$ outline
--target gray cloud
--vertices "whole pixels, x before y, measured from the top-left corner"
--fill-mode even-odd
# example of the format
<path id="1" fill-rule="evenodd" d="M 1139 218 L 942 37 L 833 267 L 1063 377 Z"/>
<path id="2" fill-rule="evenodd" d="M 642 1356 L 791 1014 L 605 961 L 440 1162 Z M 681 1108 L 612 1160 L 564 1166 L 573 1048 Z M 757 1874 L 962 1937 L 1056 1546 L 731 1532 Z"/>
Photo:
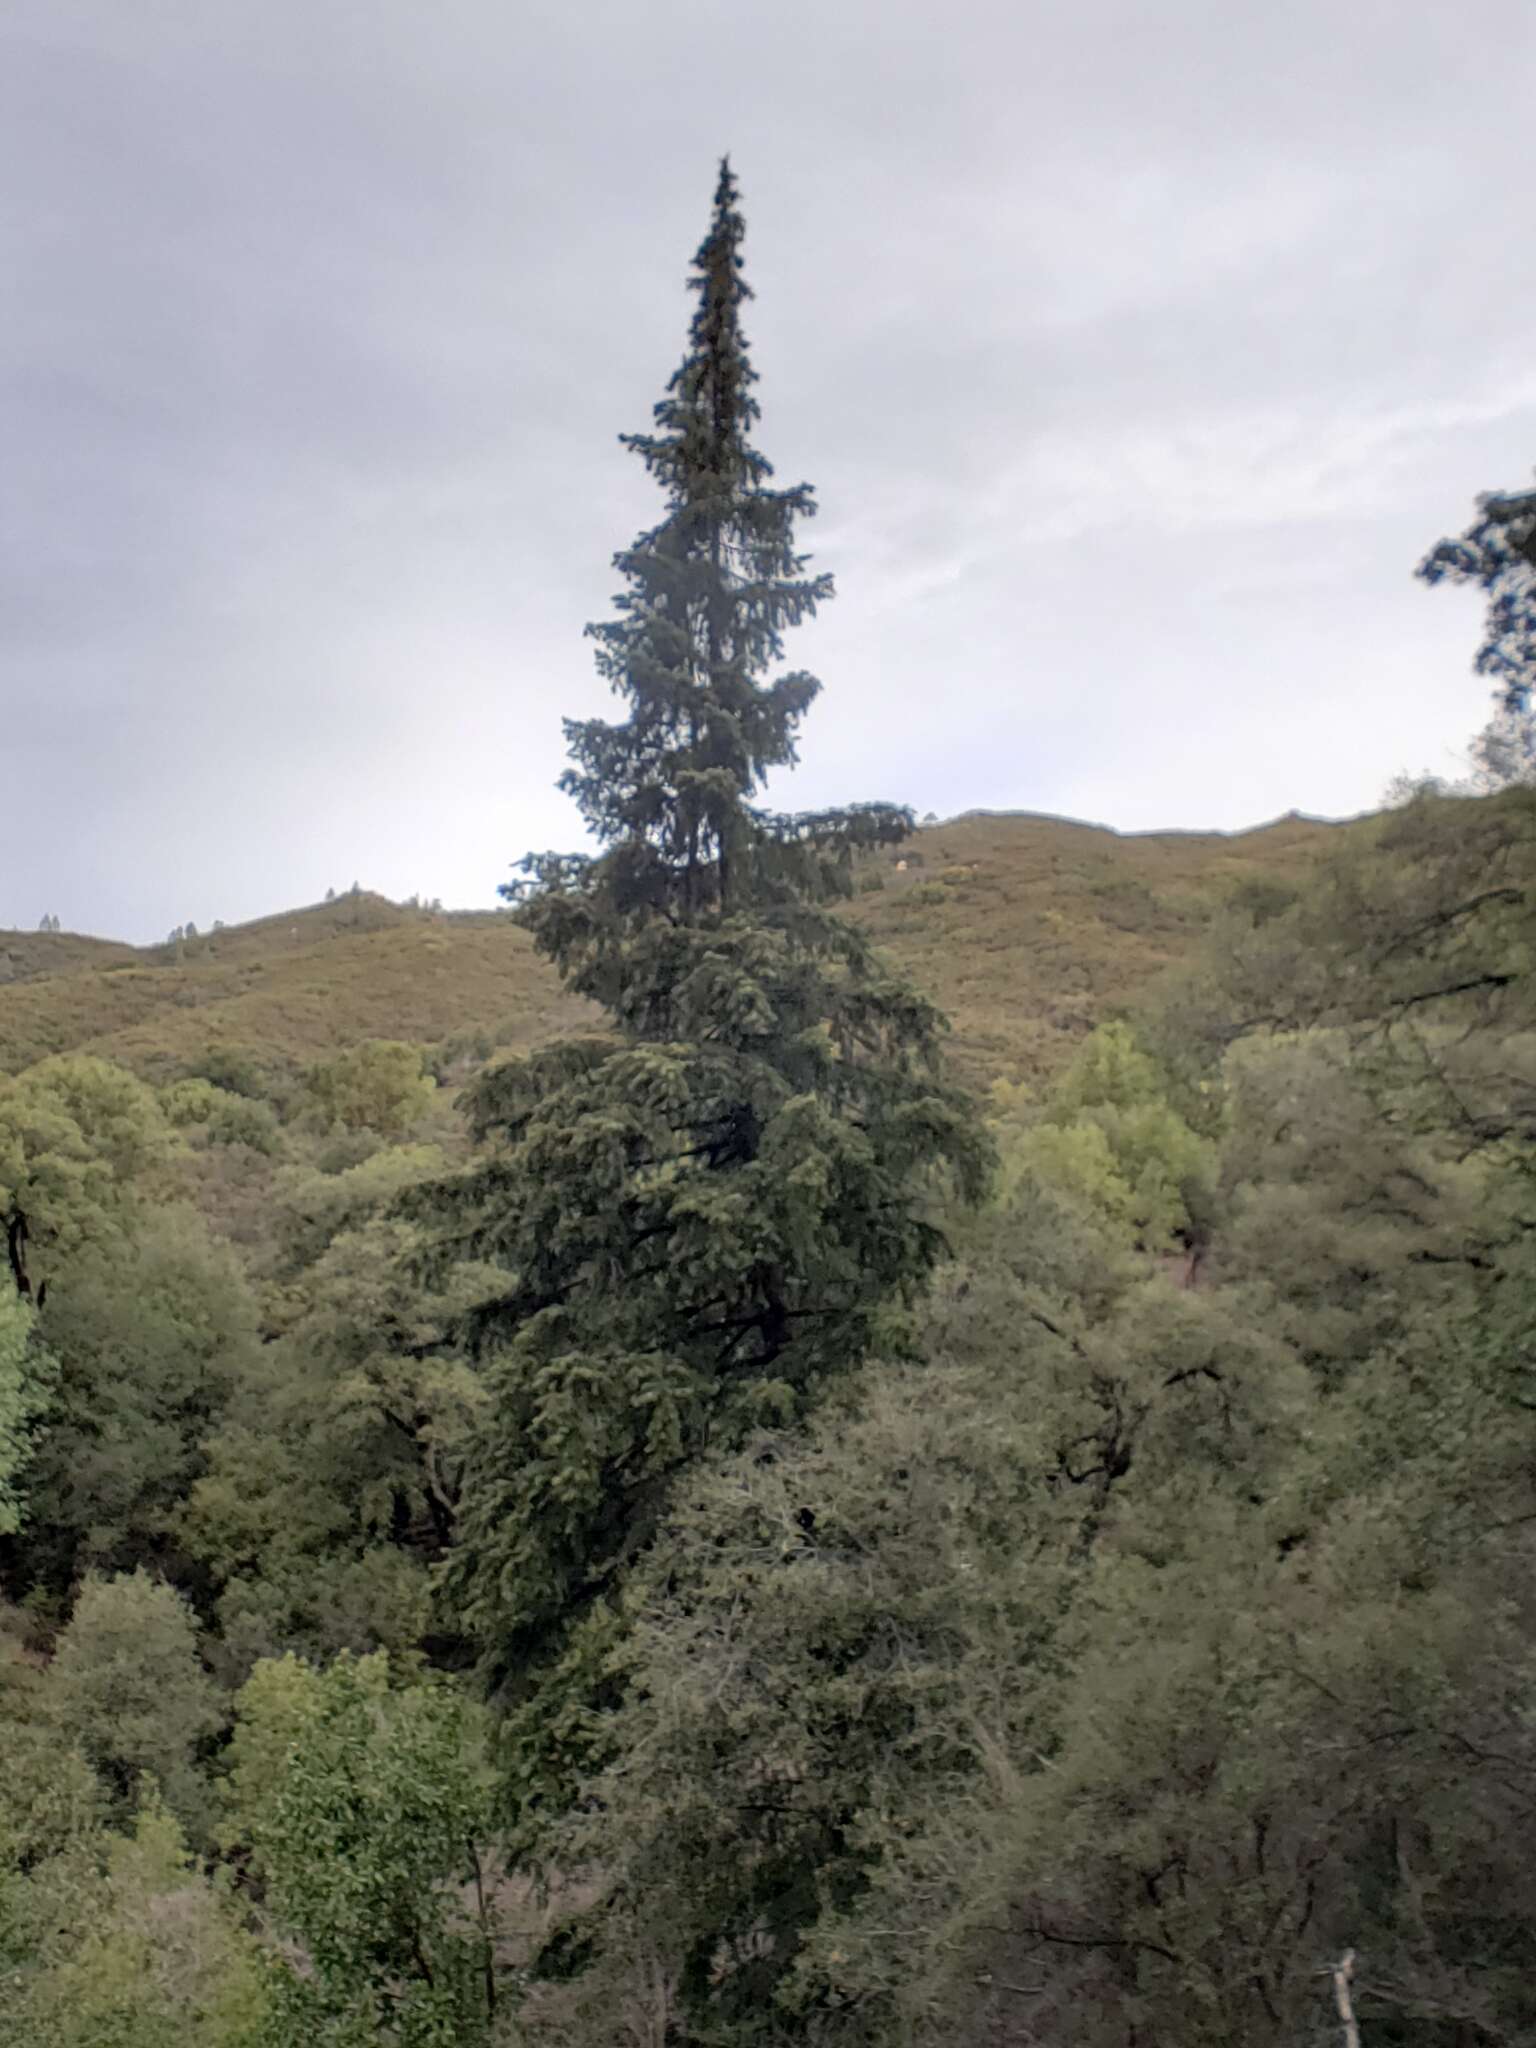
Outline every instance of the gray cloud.
<path id="1" fill-rule="evenodd" d="M 185 918 L 244 917 L 351 882 L 482 903 L 525 847 L 573 843 L 559 719 L 605 705 L 580 628 L 608 605 L 612 552 L 654 515 L 649 485 L 614 436 L 642 426 L 683 346 L 686 262 L 702 231 L 717 152 L 730 147 L 743 181 L 765 448 L 783 480 L 812 479 L 824 510 L 805 537 L 841 594 L 791 651 L 827 682 L 779 802 L 885 795 L 944 813 L 975 804 L 1076 812 L 1126 826 L 1247 824 L 1291 806 L 1337 814 L 1369 806 L 1398 767 L 1446 767 L 1485 712 L 1470 666 L 1476 602 L 1415 586 L 1412 565 L 1483 488 L 1519 484 L 1536 462 L 1536 255 L 1518 217 L 1536 67 L 1536 16 L 1522 1 L 1240 10 L 1213 0 L 1078 5 L 543 4 L 177 0 L 12 0 L 0 22 L 0 689 L 7 838 L 0 923 L 58 910 L 67 924 L 146 938 Z"/>

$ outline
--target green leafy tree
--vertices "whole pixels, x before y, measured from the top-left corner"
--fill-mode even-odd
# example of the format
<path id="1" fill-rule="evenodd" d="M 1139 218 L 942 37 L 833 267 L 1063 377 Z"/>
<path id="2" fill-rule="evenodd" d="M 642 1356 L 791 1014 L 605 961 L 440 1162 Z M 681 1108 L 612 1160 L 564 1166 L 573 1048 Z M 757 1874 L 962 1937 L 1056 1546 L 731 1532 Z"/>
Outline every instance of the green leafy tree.
<path id="1" fill-rule="evenodd" d="M 957 1168 L 969 1192 L 979 1189 L 985 1148 L 967 1107 L 936 1078 L 940 1018 L 827 904 L 852 888 L 856 853 L 907 834 L 911 814 L 886 805 L 784 817 L 752 803 L 766 775 L 795 761 L 797 729 L 819 686 L 801 671 L 763 680 L 781 654 L 782 634 L 832 593 L 793 549 L 794 522 L 814 510 L 810 488 L 769 489 L 770 466 L 747 438 L 758 412 L 742 323 L 741 219 L 733 174 L 722 165 L 710 228 L 694 262 L 692 344 L 657 408 L 655 432 L 625 437 L 665 494 L 662 520 L 614 559 L 626 583 L 613 621 L 592 627 L 599 668 L 629 705 L 623 722 L 567 721 L 572 764 L 563 781 L 604 850 L 594 857 L 529 856 L 521 917 L 570 988 L 605 1008 L 611 1028 L 493 1067 L 469 1092 L 484 1162 L 421 1203 L 448 1224 L 442 1252 L 484 1261 L 495 1289 L 463 1325 L 490 1397 L 467 1453 L 449 1595 L 503 1686 L 534 1672 L 576 1614 L 614 1588 L 651 1533 L 672 1479 L 710 1443 L 801 1407 L 892 1329 L 890 1310 L 920 1291 L 943 1246 L 926 1199 L 936 1169 Z M 549 1785 L 554 1721 L 534 1700 L 508 1747 L 524 1790 Z M 569 1667 L 555 1690 L 581 1689 Z"/>
<path id="2" fill-rule="evenodd" d="M 240 1926 L 224 1877 L 208 1879 L 189 1854 L 179 1825 L 151 1788 L 134 1818 L 131 1833 L 79 1836 L 72 1852 L 53 1856 L 27 1880 L 30 1942 L 0 1986 L 0 2022 L 10 2021 L 13 2038 L 40 2048 L 204 2048 L 256 2048 L 266 2021 L 266 1978 L 254 1939 Z"/>
<path id="3" fill-rule="evenodd" d="M 1168 1100 L 1168 1082 L 1127 1025 L 1113 1021 L 1092 1032 L 1039 1111 L 1033 1114 L 1007 1083 L 993 1090 L 1004 1154 L 1001 1182 L 1004 1193 L 1022 1175 L 1036 1175 L 1124 1231 L 1147 1250 L 1162 1251 L 1177 1240 L 1190 1247 L 1202 1245 L 1209 1233 L 1215 1173 L 1215 1146 L 1194 1131 Z"/>
<path id="4" fill-rule="evenodd" d="M 231 1789 L 235 1833 L 249 1839 L 272 1916 L 303 1953 L 302 1968 L 279 1963 L 273 1979 L 272 2048 L 302 2041 L 356 2048 L 385 2039 L 403 2048 L 468 2048 L 485 2039 L 498 2011 L 491 1875 L 480 1854 L 488 1823 L 487 1775 L 478 1760 L 477 1727 L 465 1702 L 443 1681 L 392 1688 L 384 1656 L 355 1660 L 344 1654 L 322 1673 L 288 1658 L 256 1669 L 239 1698 Z"/>
<path id="5" fill-rule="evenodd" d="M 311 1068 L 305 1086 L 320 1120 L 352 1130 L 368 1129 L 386 1137 L 400 1137 L 418 1121 L 430 1104 L 436 1082 L 423 1072 L 422 1048 L 395 1041 L 369 1040 Z"/>
<path id="6" fill-rule="evenodd" d="M 168 1206 L 137 1214 L 130 1230 L 111 1232 L 77 1251 L 65 1284 L 49 1292 L 38 1322 L 57 1367 L 46 1412 L 39 1419 L 29 1487 L 36 1506 L 16 1550 L 19 1585 L 60 1596 L 84 1568 L 127 1570 L 149 1560 L 190 1588 L 197 1570 L 176 1543 L 177 1507 L 206 1465 L 205 1449 L 235 1389 L 255 1374 L 260 1348 L 255 1303 L 232 1250 L 211 1241 L 200 1219 L 186 1208 Z"/>
<path id="7" fill-rule="evenodd" d="M 210 1144 L 242 1144 L 270 1157 L 280 1151 L 282 1139 L 277 1113 L 269 1102 L 243 1097 L 200 1077 L 177 1081 L 161 1091 L 160 1101 L 168 1118 L 176 1128 L 200 1134 Z"/>
<path id="8" fill-rule="evenodd" d="M 463 1450 L 485 1395 L 468 1363 L 442 1342 L 442 1329 L 452 1307 L 410 1284 L 410 1255 L 421 1233 L 403 1222 L 376 1218 L 343 1231 L 285 1288 L 285 1335 L 266 1346 L 207 1446 L 208 1470 L 194 1482 L 178 1526 L 182 1542 L 218 1582 L 219 1666 L 232 1670 L 291 1646 L 324 1656 L 340 1649 L 408 1648 L 429 1632 L 428 1566 L 451 1541 Z M 342 1193 L 346 1215 L 367 1186 L 377 1195 L 401 1184 L 393 1174 L 381 1182 L 372 1170 L 407 1149 L 399 1148 L 332 1180 L 354 1184 Z"/>
<path id="9" fill-rule="evenodd" d="M 255 1101 L 264 1101 L 283 1111 L 298 1083 L 299 1069 L 290 1055 L 270 1046 L 212 1044 L 184 1069 L 191 1078 L 203 1079 L 219 1089 Z"/>
<path id="10" fill-rule="evenodd" d="M 290 1652 L 258 1660 L 236 1694 L 233 1729 L 224 1760 L 226 1768 L 218 1790 L 225 1817 L 218 1832 L 223 1846 L 251 1852 L 251 1833 L 270 1806 L 282 1784 L 289 1757 L 320 1710 L 319 1668 Z M 387 1667 L 369 1663 L 366 1668 L 387 1684 Z"/>
<path id="11" fill-rule="evenodd" d="M 1049 2041 L 1106 2048 L 1140 2038 L 1202 2048 L 1323 2038 L 1329 1960 L 1358 1946 L 1367 2040 L 1452 2048 L 1529 2031 L 1533 1898 L 1512 1782 L 1529 1768 L 1530 1625 L 1508 1533 L 1529 1510 L 1529 1255 L 1504 1267 L 1461 1323 L 1399 1316 L 1388 1346 L 1340 1374 L 1310 1370 L 1257 1285 L 1178 1292 L 1043 1188 L 1021 1181 L 934 1304 L 927 1366 L 879 1367 L 807 1431 L 764 1436 L 691 1482 L 631 1594 L 637 1611 L 614 1657 L 626 1678 L 603 1770 L 552 1842 L 561 1863 L 604 1873 L 599 1896 L 573 1910 L 535 1967 L 525 2017 L 531 2037 L 599 2048 L 626 2014 L 635 2036 L 733 2044 Z M 1363 1284 L 1390 1295 L 1414 1272 L 1414 1245 Z"/>
<path id="12" fill-rule="evenodd" d="M 416 1144 L 397 1144 L 374 1152 L 359 1162 L 328 1173 L 311 1168 L 291 1168 L 277 1181 L 273 1214 L 275 1249 L 281 1260 L 278 1270 L 288 1279 L 320 1258 L 336 1238 L 360 1225 L 414 1183 L 441 1177 L 449 1164 L 440 1147 Z M 315 1292 L 307 1286 L 301 1290 L 307 1300 Z"/>
<path id="13" fill-rule="evenodd" d="M 1234 1462 L 1251 1475 L 1270 1464 L 1266 1437 L 1290 1438 L 1289 1409 L 1304 1392 L 1293 1365 L 1222 1306 L 1169 1288 L 1100 1226 L 1041 1186 L 1025 1184 L 967 1234 L 969 1259 L 947 1273 L 926 1317 L 924 1362 L 873 1366 L 806 1431 L 767 1433 L 692 1480 L 631 1594 L 636 1613 L 617 1658 L 628 1678 L 607 1765 L 554 1840 L 562 1864 L 603 1871 L 605 1888 L 558 1933 L 538 1968 L 527 2015 L 530 2034 L 594 2044 L 611 2038 L 612 2014 L 661 1998 L 677 2040 L 752 2043 L 990 2039 L 974 1986 L 975 1922 L 992 1919 L 981 1845 L 1001 1794 L 1062 1740 L 1060 1646 L 1101 1546 L 1164 1552 Z M 587 1949 L 592 1966 L 569 1990 L 555 1981 L 562 1955 Z"/>
<path id="14" fill-rule="evenodd" d="M 53 1377 L 53 1362 L 37 1341 L 33 1314 L 26 1302 L 0 1283 L 0 1536 L 14 1534 L 21 1524 L 24 1508 L 23 1479 L 33 1445 L 33 1425 L 47 1404 Z"/>
<path id="15" fill-rule="evenodd" d="M 525 2016 L 530 2035 L 595 2048 L 627 2024 L 634 2038 L 853 2048 L 884 2042 L 1288 2047 L 1332 2029 L 1329 1964 L 1354 1948 L 1363 2038 L 1389 2048 L 1464 2048 L 1532 2034 L 1536 1924 L 1521 1787 L 1532 1769 L 1530 1556 L 1533 1273 L 1529 1127 L 1528 797 L 1518 791 L 1473 807 L 1430 801 L 1365 833 L 1294 902 L 1233 907 L 1203 999 L 1186 987 L 1177 1013 L 1212 1025 L 1182 1100 L 1211 1103 L 1213 1256 L 1197 1287 L 1170 1287 L 1095 1188 L 1120 1171 L 1110 1120 L 1157 1106 L 1161 1081 L 1120 1033 L 1092 1044 L 1041 1123 L 1013 1090 L 998 1096 L 1006 1120 L 1056 1146 L 1024 1158 L 1007 1132 L 1003 1189 L 933 1308 L 926 1368 L 875 1364 L 804 1428 L 764 1434 L 691 1476 L 629 1590 L 625 1630 L 588 1647 L 615 1678 L 601 1768 L 547 1839 L 556 1866 L 604 1874 L 536 1961 Z"/>
<path id="16" fill-rule="evenodd" d="M 178 1143 L 152 1090 L 120 1066 L 91 1055 L 71 1054 L 46 1058 L 12 1079 L 0 1080 L 0 1223 L 7 1231 L 12 1284 L 36 1300 L 85 1245 L 120 1240 L 146 1197 L 165 1192 Z"/>
<path id="17" fill-rule="evenodd" d="M 199 1657 L 195 1619 L 176 1591 L 139 1571 L 125 1577 L 85 1579 L 48 1673 L 46 1704 L 59 1731 L 86 1757 L 120 1806 L 131 1806 L 142 1773 L 154 1777 L 177 1816 L 196 1826 L 207 1821 L 206 1791 L 196 1766 L 200 1750 L 221 1723 L 215 1693 Z"/>

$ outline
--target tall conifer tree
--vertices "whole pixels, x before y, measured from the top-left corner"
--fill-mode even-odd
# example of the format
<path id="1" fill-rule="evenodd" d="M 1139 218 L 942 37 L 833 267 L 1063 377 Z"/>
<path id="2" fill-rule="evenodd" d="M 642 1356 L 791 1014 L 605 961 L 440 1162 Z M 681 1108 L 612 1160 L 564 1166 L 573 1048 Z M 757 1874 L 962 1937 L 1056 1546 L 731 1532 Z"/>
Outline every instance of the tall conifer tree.
<path id="1" fill-rule="evenodd" d="M 691 283 L 698 297 L 688 352 L 656 409 L 653 433 L 625 437 L 665 493 L 662 520 L 614 558 L 625 583 L 612 621 L 591 627 L 599 667 L 628 706 L 622 722 L 568 721 L 570 791 L 602 849 L 593 856 L 531 855 L 504 893 L 570 987 L 604 1007 L 612 1027 L 488 1070 L 471 1092 L 481 1163 L 427 1200 L 447 1220 L 439 1255 L 477 1264 L 484 1284 L 460 1327 L 489 1397 L 468 1458 L 446 1592 L 522 1726 L 530 1790 L 562 1728 L 556 1698 L 576 1699 L 579 1643 L 601 1633 L 632 1557 L 649 1541 L 677 1473 L 761 1419 L 793 1417 L 826 1380 L 896 1334 L 889 1313 L 917 1295 L 943 1246 L 926 1208 L 937 1173 L 979 1190 L 986 1151 L 967 1104 L 936 1077 L 941 1017 L 828 907 L 850 888 L 855 855 L 910 833 L 911 812 L 885 804 L 785 817 L 753 803 L 769 771 L 794 763 L 796 730 L 820 685 L 802 671 L 766 677 L 782 656 L 782 633 L 832 594 L 793 549 L 794 521 L 815 511 L 811 488 L 769 489 L 770 465 L 747 438 L 758 413 L 741 317 L 743 223 L 727 161 Z"/>

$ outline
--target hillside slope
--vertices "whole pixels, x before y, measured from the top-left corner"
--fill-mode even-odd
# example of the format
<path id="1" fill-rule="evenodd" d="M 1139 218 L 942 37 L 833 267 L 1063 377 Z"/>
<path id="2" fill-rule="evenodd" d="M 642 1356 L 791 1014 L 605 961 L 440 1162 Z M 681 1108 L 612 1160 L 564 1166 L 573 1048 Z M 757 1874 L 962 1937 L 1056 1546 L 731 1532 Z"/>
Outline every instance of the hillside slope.
<path id="1" fill-rule="evenodd" d="M 1078 1039 L 1170 963 L 1187 956 L 1214 912 L 1240 887 L 1294 884 L 1350 827 L 1291 816 L 1240 834 L 1198 833 L 1117 834 L 1107 828 L 1030 814 L 975 813 L 923 830 L 883 868 L 883 888 L 858 898 L 853 912 L 949 1016 L 955 1029 L 950 1050 L 958 1073 L 979 1084 L 998 1076 L 1040 1078 L 1060 1068 Z"/>
<path id="2" fill-rule="evenodd" d="M 574 1027 L 593 1013 L 565 994 L 524 933 L 498 912 L 434 914 L 362 894 L 147 949 L 68 935 L 1 933 L 0 1068 L 13 1072 L 52 1052 L 81 1049 L 102 1053 L 160 1080 L 215 1045 L 253 1047 L 302 1063 L 369 1036 L 430 1042 L 485 1031 L 511 1047 L 530 1046 Z M 1295 881 L 1344 828 L 1291 817 L 1246 833 L 1119 835 L 1105 828 L 1030 815 L 976 814 L 931 827 L 868 871 L 849 911 L 952 1017 L 956 1071 L 971 1082 L 1054 1072 L 1079 1036 L 1193 944 L 1214 910 L 1241 884 Z"/>
<path id="3" fill-rule="evenodd" d="M 131 962 L 138 956 L 131 944 L 68 933 L 0 931 L 0 985 L 64 974 L 83 969 L 100 968 L 119 962 Z"/>

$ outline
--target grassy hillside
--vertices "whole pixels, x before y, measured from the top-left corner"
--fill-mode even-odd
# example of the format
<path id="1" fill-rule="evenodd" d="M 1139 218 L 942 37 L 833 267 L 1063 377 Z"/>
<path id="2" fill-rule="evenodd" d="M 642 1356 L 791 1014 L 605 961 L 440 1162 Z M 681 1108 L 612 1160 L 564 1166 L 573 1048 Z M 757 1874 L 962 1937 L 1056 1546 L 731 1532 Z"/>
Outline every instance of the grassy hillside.
<path id="1" fill-rule="evenodd" d="M 370 1036 L 432 1041 L 483 1030 L 512 1046 L 529 1046 L 573 1027 L 589 1013 L 567 995 L 521 931 L 496 912 L 435 915 L 364 894 L 215 931 L 182 944 L 139 948 L 65 934 L 0 934 L 0 1067 L 15 1072 L 48 1053 L 87 1048 L 161 1079 L 213 1045 L 256 1047 L 302 1062 Z M 1034 816 L 978 814 L 924 829 L 906 849 L 871 868 L 850 910 L 953 1018 L 955 1067 L 969 1081 L 1053 1072 L 1083 1032 L 1188 949 L 1214 910 L 1242 883 L 1297 879 L 1343 828 L 1292 818 L 1236 836 L 1173 833 L 1126 837 L 1098 827 Z"/>
<path id="2" fill-rule="evenodd" d="M 1292 817 L 1238 835 L 1166 833 L 1122 836 L 1104 828 L 1034 815 L 978 813 L 926 829 L 882 868 L 879 892 L 860 895 L 854 912 L 951 1017 L 952 1054 L 958 1073 L 978 1084 L 999 1076 L 1037 1078 L 1055 1072 L 1095 1021 L 1124 1003 L 1167 964 L 1186 956 L 1212 914 L 1241 885 L 1297 881 L 1346 828 Z"/>
<path id="3" fill-rule="evenodd" d="M 210 933 L 182 947 L 121 948 L 100 968 L 80 966 L 0 987 L 0 1057 L 11 1072 L 48 1053 L 81 1048 L 104 1054 L 159 1079 L 213 1045 L 256 1047 L 303 1062 L 370 1036 L 432 1042 L 479 1027 L 504 1032 L 512 1044 L 531 1044 L 570 1028 L 584 1013 L 533 952 L 530 940 L 503 916 L 437 917 L 365 896 Z"/>
<path id="4" fill-rule="evenodd" d="M 124 943 L 67 933 L 0 931 L 0 985 L 71 972 L 83 968 L 100 968 L 118 962 L 131 962 L 138 957 L 134 948 Z"/>

